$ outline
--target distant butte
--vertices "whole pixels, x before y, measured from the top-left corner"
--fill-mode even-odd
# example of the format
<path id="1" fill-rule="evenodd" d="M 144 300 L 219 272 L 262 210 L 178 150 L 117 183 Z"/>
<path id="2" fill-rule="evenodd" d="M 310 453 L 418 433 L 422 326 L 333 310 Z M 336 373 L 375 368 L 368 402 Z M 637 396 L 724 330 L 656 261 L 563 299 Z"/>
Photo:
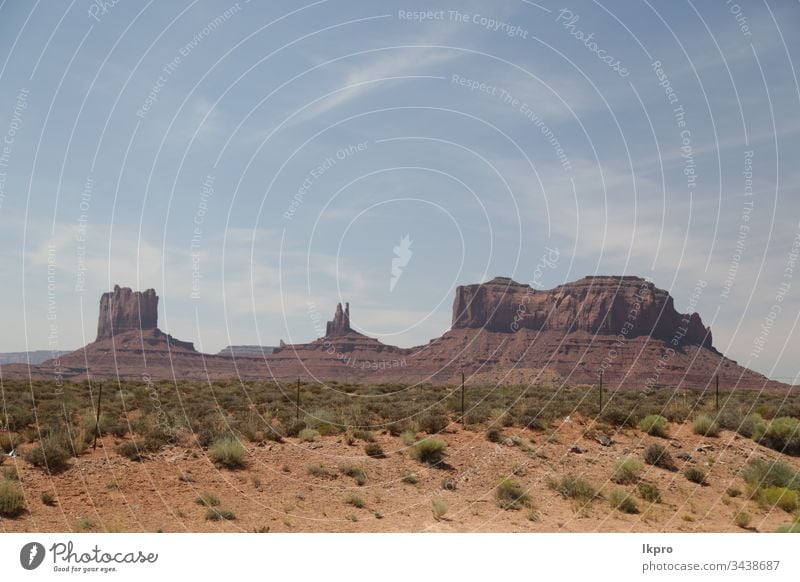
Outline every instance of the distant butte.
<path id="1" fill-rule="evenodd" d="M 601 372 L 608 389 L 638 389 L 663 386 L 700 389 L 708 388 L 718 374 L 724 388 L 786 390 L 790 386 L 770 380 L 726 358 L 713 347 L 711 330 L 705 326 L 697 313 L 678 313 L 671 295 L 643 278 L 632 276 L 592 276 L 548 290 L 539 290 L 501 276 L 484 283 L 461 286 L 455 292 L 451 329 L 424 345 L 406 349 L 388 345 L 352 329 L 349 304 L 337 304 L 332 320 L 327 323 L 325 336 L 307 343 L 285 344 L 263 350 L 257 346 L 233 346 L 216 355 L 201 354 L 191 343 L 178 340 L 157 328 L 158 297 L 152 288 L 139 293 L 119 286 L 101 296 L 97 340 L 78 350 L 36 366 L 12 364 L 2 366 L 3 377 L 52 378 L 57 368 L 64 379 L 107 378 L 214 380 L 236 378 L 251 380 L 299 378 L 358 383 L 453 383 L 465 372 L 469 382 L 480 384 L 509 383 L 576 385 L 597 383 Z"/>

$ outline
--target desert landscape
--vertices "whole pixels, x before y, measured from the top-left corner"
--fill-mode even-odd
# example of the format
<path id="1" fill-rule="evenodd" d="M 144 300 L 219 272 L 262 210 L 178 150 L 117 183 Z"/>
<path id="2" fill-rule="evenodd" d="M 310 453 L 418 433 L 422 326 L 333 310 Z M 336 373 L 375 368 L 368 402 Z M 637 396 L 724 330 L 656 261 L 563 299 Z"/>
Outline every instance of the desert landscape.
<path id="1" fill-rule="evenodd" d="M 800 529 L 800 404 L 796 389 L 738 366 L 716 350 L 698 314 L 677 314 L 670 296 L 642 278 L 602 276 L 542 292 L 504 278 L 457 289 L 451 330 L 428 344 L 412 349 L 394 348 L 351 329 L 349 305 L 338 305 L 323 337 L 311 343 L 222 355 L 207 355 L 157 329 L 157 294 L 118 287 L 101 297 L 97 340 L 83 349 L 36 365 L 3 365 L 0 510 L 4 531 L 233 531 L 256 532 L 499 531 L 650 531 L 665 532 L 794 531 Z M 601 382 L 589 383 L 591 369 Z"/>

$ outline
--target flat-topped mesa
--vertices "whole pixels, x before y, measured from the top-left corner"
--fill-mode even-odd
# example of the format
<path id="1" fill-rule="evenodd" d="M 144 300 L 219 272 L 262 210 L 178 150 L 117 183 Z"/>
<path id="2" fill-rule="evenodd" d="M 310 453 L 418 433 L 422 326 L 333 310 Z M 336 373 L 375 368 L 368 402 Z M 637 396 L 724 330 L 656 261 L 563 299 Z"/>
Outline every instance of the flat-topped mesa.
<path id="1" fill-rule="evenodd" d="M 622 334 L 628 337 L 649 336 L 670 342 L 674 346 L 690 344 L 712 348 L 712 335 L 697 313 L 683 314 L 677 312 L 671 295 L 643 278 L 632 276 L 591 276 L 547 290 L 538 290 L 505 277 L 498 277 L 487 283 L 457 287 L 453 309 L 452 329 L 467 328 L 482 328 L 490 331 L 512 333 L 520 329 L 567 332 L 582 331 L 597 334 Z"/>
<path id="2" fill-rule="evenodd" d="M 336 309 L 333 320 L 328 322 L 327 321 L 325 338 L 344 336 L 348 334 L 352 331 L 350 325 L 349 303 L 345 304 L 344 310 L 341 303 L 338 303 Z"/>
<path id="3" fill-rule="evenodd" d="M 110 338 L 115 335 L 131 331 L 139 331 L 157 328 L 157 315 L 158 297 L 154 289 L 148 289 L 142 292 L 133 292 L 129 287 L 121 288 L 115 284 L 114 291 L 102 294 L 100 301 L 97 341 Z"/>

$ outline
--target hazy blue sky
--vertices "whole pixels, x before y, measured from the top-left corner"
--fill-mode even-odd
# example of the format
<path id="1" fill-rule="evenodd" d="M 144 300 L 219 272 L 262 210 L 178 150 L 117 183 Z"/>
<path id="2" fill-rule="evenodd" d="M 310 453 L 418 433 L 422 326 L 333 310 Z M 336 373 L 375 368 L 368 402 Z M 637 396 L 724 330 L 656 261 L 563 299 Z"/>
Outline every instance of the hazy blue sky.
<path id="1" fill-rule="evenodd" d="M 159 292 L 161 328 L 212 353 L 229 344 L 306 341 L 319 336 L 337 301 L 350 301 L 353 324 L 364 332 L 407 347 L 426 342 L 449 328 L 454 288 L 503 275 L 547 288 L 591 274 L 643 275 L 673 293 L 678 310 L 687 310 L 696 285 L 705 285 L 696 305 L 721 352 L 774 378 L 798 375 L 800 264 L 792 269 L 790 254 L 800 231 L 800 91 L 794 66 L 800 53 L 800 4 L 796 1 L 744 2 L 488 2 L 166 2 L 29 2 L 5 0 L 0 7 L 0 262 L 5 281 L 0 293 L 0 350 L 75 348 L 95 338 L 98 295 L 116 284 Z M 559 260 L 536 270 L 547 249 L 558 249 Z M 420 21 L 416 10 L 436 11 Z"/>

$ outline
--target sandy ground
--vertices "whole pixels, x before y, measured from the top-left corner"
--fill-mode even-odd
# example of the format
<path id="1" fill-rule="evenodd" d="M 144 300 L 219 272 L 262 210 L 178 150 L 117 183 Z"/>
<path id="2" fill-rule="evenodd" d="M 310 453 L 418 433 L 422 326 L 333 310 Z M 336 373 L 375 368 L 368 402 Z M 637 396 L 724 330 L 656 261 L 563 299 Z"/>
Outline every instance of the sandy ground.
<path id="1" fill-rule="evenodd" d="M 738 473 L 750 456 L 779 459 L 800 469 L 800 459 L 783 456 L 726 430 L 717 439 L 694 436 L 689 425 L 671 425 L 671 439 L 658 439 L 631 428 L 611 435 L 615 444 L 604 446 L 585 434 L 588 422 L 568 419 L 547 432 L 504 429 L 504 438 L 517 437 L 520 444 L 488 442 L 484 431 L 471 431 L 452 425 L 438 436 L 447 442 L 447 468 L 431 468 L 412 460 L 398 437 L 375 433 L 387 456 L 377 459 L 365 456 L 362 441 L 349 446 L 343 436 L 322 437 L 311 444 L 288 438 L 284 444 L 248 445 L 248 468 L 235 471 L 216 469 L 203 450 L 172 446 L 140 463 L 121 457 L 112 450 L 119 441 L 108 436 L 99 448 L 71 461 L 71 469 L 52 477 L 16 458 L 29 511 L 15 519 L 0 519 L 1 531 L 256 532 L 423 532 L 427 531 L 524 532 L 720 532 L 773 531 L 793 517 L 776 507 L 767 511 L 746 496 L 747 486 Z M 619 487 L 635 493 L 635 486 L 621 486 L 609 481 L 616 461 L 629 455 L 641 458 L 645 447 L 654 441 L 668 446 L 672 454 L 690 453 L 691 461 L 676 460 L 681 471 L 672 472 L 646 465 L 640 477 L 661 489 L 663 501 L 653 505 L 636 496 L 640 512 L 632 516 L 611 508 L 607 495 Z M 571 474 L 583 477 L 599 489 L 598 499 L 583 508 L 547 487 L 548 478 Z M 534 509 L 503 510 L 495 503 L 494 490 L 501 478 L 513 472 L 532 497 Z M 206 508 L 195 502 L 199 494 L 211 492 L 221 499 L 219 508 L 235 512 L 234 520 L 206 521 Z M 682 471 L 688 464 L 708 471 L 709 486 L 699 486 L 685 479 Z M 337 469 L 344 464 L 358 465 L 366 472 L 367 482 L 361 487 Z M 748 530 L 735 526 L 732 516 L 742 508 L 752 517 Z M 308 466 L 322 463 L 335 477 L 315 477 L 308 473 Z M 445 500 L 448 510 L 441 520 L 433 518 L 432 500 Z M 56 496 L 55 506 L 45 506 L 40 497 L 45 490 Z M 402 477 L 410 472 L 419 476 L 416 484 L 404 483 Z M 364 500 L 362 509 L 346 501 L 353 494 Z M 736 487 L 744 494 L 732 499 L 725 490 Z M 452 491 L 442 487 L 445 479 L 456 486 Z M 3 470 L 16 462 L 7 458 Z"/>

